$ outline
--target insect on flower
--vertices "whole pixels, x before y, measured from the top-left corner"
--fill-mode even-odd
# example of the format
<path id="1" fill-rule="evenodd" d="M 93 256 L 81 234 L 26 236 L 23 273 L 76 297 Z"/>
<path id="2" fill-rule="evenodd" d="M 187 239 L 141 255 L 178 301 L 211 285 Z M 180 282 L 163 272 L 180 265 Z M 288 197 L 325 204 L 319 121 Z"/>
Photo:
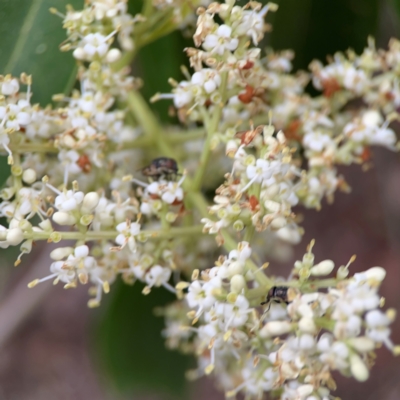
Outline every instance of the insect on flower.
<path id="1" fill-rule="evenodd" d="M 165 157 L 158 157 L 160 158 L 153 159 L 150 164 L 142 169 L 141 171 L 143 175 L 153 178 L 157 180 L 163 177 L 168 179 L 175 176 L 180 175 L 178 172 L 178 168 L 177 163 L 174 159 Z"/>
<path id="2" fill-rule="evenodd" d="M 267 310 L 265 311 L 268 311 L 271 305 L 272 300 L 273 301 L 277 303 L 282 303 L 289 304 L 288 293 L 289 287 L 279 286 L 273 286 L 269 291 L 266 298 L 266 301 L 261 303 L 261 305 L 267 304 L 269 305 Z"/>

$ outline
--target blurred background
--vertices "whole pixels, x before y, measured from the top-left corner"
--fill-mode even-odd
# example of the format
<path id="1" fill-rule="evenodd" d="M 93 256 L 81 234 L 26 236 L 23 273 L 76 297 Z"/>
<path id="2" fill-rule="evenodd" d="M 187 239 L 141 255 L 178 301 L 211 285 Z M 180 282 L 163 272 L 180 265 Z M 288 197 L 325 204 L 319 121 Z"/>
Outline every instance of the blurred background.
<path id="1" fill-rule="evenodd" d="M 0 257 L 0 400 L 83 399 L 87 400 L 130 399 L 150 400 L 183 399 L 224 399 L 223 394 L 216 391 L 209 380 L 187 383 L 184 379 L 184 371 L 192 365 L 192 360 L 165 350 L 160 332 L 163 326 L 162 319 L 153 316 L 153 308 L 172 299 L 162 290 L 155 290 L 145 298 L 140 293 L 142 288 L 137 284 L 132 287 L 116 285 L 104 300 L 100 310 L 87 309 L 87 293 L 84 287 L 70 291 L 44 284 L 28 291 L 26 283 L 47 272 L 49 264 L 49 246 L 38 245 L 17 269 L 13 267 L 15 252 L 2 250 Z M 373 167 L 366 173 L 356 166 L 342 170 L 353 189 L 350 195 L 338 193 L 333 205 L 325 205 L 320 212 L 302 210 L 306 234 L 290 263 L 275 266 L 272 272 L 285 276 L 296 257 L 301 257 L 307 243 L 313 238 L 317 239 L 315 250 L 317 258 L 331 258 L 340 265 L 357 253 L 357 260 L 351 267 L 352 273 L 377 265 L 385 267 L 388 274 L 381 291 L 386 299 L 386 306 L 400 310 L 400 155 L 381 149 L 373 150 Z M 279 49 L 293 48 L 296 52 L 295 69 L 305 69 L 313 58 L 325 60 L 327 55 L 350 47 L 360 53 L 369 35 L 375 36 L 379 47 L 386 47 L 389 38 L 400 34 L 400 0 L 279 0 L 279 11 L 268 18 L 274 28 L 263 44 Z M 65 38 L 60 19 L 47 11 L 52 5 L 62 11 L 68 2 L 78 9 L 82 7 L 83 0 L 0 0 L 0 73 L 18 74 L 23 71 L 33 75 L 34 100 L 44 106 L 51 101 L 51 94 L 69 91 L 74 63 L 70 54 L 58 52 L 58 46 Z M 179 65 L 186 63 L 182 49 L 191 43 L 179 33 L 174 33 L 141 50 L 133 67 L 136 74 L 145 79 L 144 94 L 148 98 L 156 92 L 169 92 L 168 77 L 180 78 Z M 382 347 L 369 380 L 363 384 L 337 376 L 338 389 L 334 394 L 344 400 L 396 400 L 400 399 L 400 361 Z M 154 105 L 161 119 L 167 121 L 168 102 Z M 9 175 L 5 158 L 0 158 L 0 184 Z M 393 340 L 400 344 L 400 318 L 393 324 Z M 129 5 L 133 12 L 140 10 L 141 0 L 130 0 Z"/>

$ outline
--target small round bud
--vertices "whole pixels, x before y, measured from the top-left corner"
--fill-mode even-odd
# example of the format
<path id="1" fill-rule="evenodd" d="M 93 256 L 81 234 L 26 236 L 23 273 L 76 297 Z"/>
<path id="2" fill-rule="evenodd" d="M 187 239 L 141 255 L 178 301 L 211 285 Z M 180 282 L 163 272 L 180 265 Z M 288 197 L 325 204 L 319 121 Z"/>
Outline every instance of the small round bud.
<path id="1" fill-rule="evenodd" d="M 279 229 L 283 228 L 287 223 L 286 218 L 282 217 L 278 217 L 278 218 L 273 219 L 271 223 L 271 228 L 276 230 Z"/>
<path id="2" fill-rule="evenodd" d="M 262 328 L 260 332 L 260 336 L 263 338 L 285 334 L 291 331 L 292 329 L 292 325 L 290 322 L 286 321 L 270 321 Z"/>
<path id="3" fill-rule="evenodd" d="M 109 50 L 106 56 L 106 60 L 108 63 L 112 63 L 115 62 L 120 59 L 121 55 L 121 51 L 118 49 L 114 48 Z"/>
<path id="4" fill-rule="evenodd" d="M 304 317 L 302 318 L 301 318 L 298 324 L 299 329 L 303 332 L 307 333 L 314 334 L 316 330 L 316 326 L 313 319 L 308 317 Z"/>
<path id="5" fill-rule="evenodd" d="M 23 241 L 24 237 L 23 231 L 19 228 L 15 228 L 8 230 L 6 240 L 10 245 L 14 245 L 14 246 L 19 244 Z"/>
<path id="6" fill-rule="evenodd" d="M 61 248 L 54 249 L 50 254 L 50 258 L 55 261 L 59 261 L 67 257 L 73 253 L 74 252 L 74 248 L 72 247 L 59 247 Z"/>
<path id="7" fill-rule="evenodd" d="M 351 348 L 352 347 L 356 350 L 361 353 L 372 351 L 375 347 L 375 344 L 373 340 L 367 337 L 354 337 L 356 338 L 351 338 L 346 341 L 350 344 Z"/>
<path id="8" fill-rule="evenodd" d="M 232 277 L 230 281 L 230 286 L 231 292 L 238 293 L 242 292 L 242 291 L 246 286 L 246 282 L 245 278 L 241 275 L 237 274 Z"/>
<path id="9" fill-rule="evenodd" d="M 64 226 L 65 225 L 74 225 L 76 222 L 76 218 L 71 215 L 65 212 L 61 212 L 55 212 L 52 217 L 54 221 L 55 222 L 60 225 Z"/>
<path id="10" fill-rule="evenodd" d="M 82 210 L 84 213 L 87 212 L 91 213 L 90 212 L 97 207 L 98 204 L 100 199 L 98 193 L 94 192 L 89 192 L 84 196 L 82 204 Z"/>
<path id="11" fill-rule="evenodd" d="M 296 229 L 291 229 L 287 227 L 289 226 L 286 226 L 276 231 L 276 235 L 281 239 L 289 243 L 294 244 L 298 244 L 301 240 L 301 233 Z"/>
<path id="12" fill-rule="evenodd" d="M 351 372 L 355 379 L 359 380 L 357 381 L 363 382 L 367 380 L 369 376 L 369 372 L 367 367 L 360 357 L 356 354 L 352 354 L 350 357 L 350 368 Z"/>
<path id="13" fill-rule="evenodd" d="M 311 384 L 306 384 L 299 386 L 296 390 L 296 392 L 301 399 L 305 398 L 313 392 L 314 388 L 315 387 Z"/>
<path id="14" fill-rule="evenodd" d="M 366 274 L 368 279 L 377 280 L 375 281 L 381 282 L 383 281 L 386 275 L 386 272 L 384 268 L 377 266 L 371 268 L 364 272 Z"/>
<path id="15" fill-rule="evenodd" d="M 320 276 L 329 275 L 332 271 L 334 268 L 334 262 L 331 260 L 324 260 L 310 269 L 310 274 L 313 276 Z"/>
<path id="16" fill-rule="evenodd" d="M 50 220 L 49 219 L 45 219 L 47 220 L 42 221 L 38 224 L 40 228 L 44 230 L 45 231 L 52 231 L 52 225 Z"/>
<path id="17" fill-rule="evenodd" d="M 35 182 L 37 178 L 36 171 L 30 168 L 28 168 L 23 172 L 22 177 L 23 181 L 28 184 L 31 184 Z"/>
<path id="18" fill-rule="evenodd" d="M 244 265 L 243 263 L 238 261 L 233 261 L 228 267 L 228 271 L 230 276 L 239 275 L 243 274 L 244 270 Z"/>
<path id="19" fill-rule="evenodd" d="M 86 55 L 84 49 L 80 47 L 79 47 L 75 49 L 72 54 L 73 54 L 73 57 L 79 60 L 84 60 Z"/>
<path id="20" fill-rule="evenodd" d="M 269 211 L 272 212 L 277 212 L 279 211 L 281 206 L 278 202 L 270 200 L 266 200 L 264 203 L 265 208 Z"/>

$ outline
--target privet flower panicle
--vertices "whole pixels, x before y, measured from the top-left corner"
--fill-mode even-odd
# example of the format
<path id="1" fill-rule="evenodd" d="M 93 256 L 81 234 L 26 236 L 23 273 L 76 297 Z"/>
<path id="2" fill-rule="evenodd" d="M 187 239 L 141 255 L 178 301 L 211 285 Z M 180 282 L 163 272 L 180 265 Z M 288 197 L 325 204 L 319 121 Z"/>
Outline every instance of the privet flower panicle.
<path id="1" fill-rule="evenodd" d="M 71 52 L 78 65 L 77 84 L 69 94 L 54 94 L 55 108 L 31 103 L 32 76 L 0 75 L 0 150 L 7 155 L 11 173 L 0 193 L 0 215 L 7 221 L 0 229 L 0 248 L 20 246 L 15 266 L 20 264 L 38 240 L 54 243 L 48 274 L 27 284 L 32 288 L 38 284 L 60 283 L 67 289 L 88 285 L 89 307 L 97 307 L 114 282 L 121 278 L 126 284 L 143 283 L 143 295 L 149 295 L 154 288 L 163 287 L 176 296 L 176 301 L 156 311 L 166 319 L 163 335 L 168 347 L 196 356 L 198 367 L 188 373 L 191 378 L 210 374 L 229 399 L 241 394 L 248 399 L 272 398 L 290 400 L 328 400 L 336 387 L 333 371 L 364 381 L 368 379 L 376 349 L 383 345 L 396 355 L 400 352 L 389 336 L 396 311 L 383 309 L 379 289 L 387 271 L 378 266 L 351 275 L 351 261 L 338 267 L 329 259 L 315 260 L 312 241 L 302 259 L 295 262 L 289 278 L 269 276 L 267 262 L 259 266 L 259 260 L 289 261 L 293 245 L 301 241 L 304 231 L 294 209 L 309 208 L 320 209 L 324 199 L 332 202 L 337 191 L 349 192 L 350 187 L 339 171 L 343 165 L 361 164 L 365 170 L 370 164 L 371 146 L 380 146 L 394 152 L 400 147 L 394 130 L 400 104 L 398 73 L 400 42 L 392 38 L 387 50 L 377 50 L 371 38 L 360 56 L 351 51 L 335 54 L 326 65 L 315 59 L 306 71 L 292 73 L 293 51 L 262 51 L 259 44 L 270 27 L 266 21 L 278 6 L 252 1 L 242 6 L 231 0 L 220 3 L 203 0 L 154 0 L 147 2 L 142 15 L 129 15 L 126 0 L 86 0 L 82 11 L 68 7 L 65 14 L 50 10 L 61 17 L 67 36 L 60 49 Z M 139 93 L 140 79 L 130 76 L 130 63 L 141 47 L 176 28 L 192 33 L 194 46 L 185 49 L 191 69 L 182 68 L 184 80 L 170 80 L 172 92 L 154 95 L 153 100 L 172 99 L 171 110 L 185 126 L 164 128 Z M 173 162 L 183 174 L 145 176 L 143 166 L 161 160 Z M 305 87 L 313 85 L 318 94 L 311 97 Z"/>
<path id="2" fill-rule="evenodd" d="M 348 279 L 325 285 L 324 278 L 334 270 L 334 261 L 326 260 L 315 263 L 312 242 L 302 260 L 296 262 L 289 282 L 280 281 L 275 284 L 287 289 L 287 305 L 270 300 L 271 304 L 264 311 L 259 308 L 259 285 L 249 263 L 252 252 L 248 242 L 242 242 L 228 256 L 219 258 L 214 267 L 194 277 L 191 283 L 178 283 L 177 288 L 188 288 L 185 297 L 193 327 L 189 327 L 184 313 L 172 314 L 166 309 L 167 326 L 176 328 L 164 330 L 168 342 L 179 348 L 181 343 L 186 352 L 190 351 L 199 356 L 199 368 L 196 375 L 213 374 L 226 392 L 227 397 L 233 397 L 240 392 L 252 398 L 259 398 L 266 392 L 280 393 L 281 398 L 305 398 L 303 394 L 326 397 L 335 386 L 331 371 L 338 371 L 347 376 L 351 375 L 356 379 L 362 381 L 368 377 L 370 365 L 367 360 L 383 342 L 391 351 L 395 348 L 389 337 L 391 318 L 380 310 L 378 290 L 385 275 L 382 268 L 375 267 Z M 232 290 L 239 280 L 241 287 L 238 293 Z M 188 344 L 188 332 L 192 332 L 192 342 Z M 181 330 L 176 327 L 180 319 Z"/>

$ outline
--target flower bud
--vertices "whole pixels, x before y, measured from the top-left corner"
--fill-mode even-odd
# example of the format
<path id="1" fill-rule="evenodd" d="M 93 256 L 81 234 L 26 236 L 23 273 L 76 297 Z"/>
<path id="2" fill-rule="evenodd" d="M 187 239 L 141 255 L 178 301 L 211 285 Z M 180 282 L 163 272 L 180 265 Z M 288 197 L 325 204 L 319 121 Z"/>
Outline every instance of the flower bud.
<path id="1" fill-rule="evenodd" d="M 367 279 L 377 280 L 375 281 L 381 282 L 383 281 L 386 275 L 386 272 L 384 268 L 378 266 L 374 266 L 366 271 L 365 272 Z"/>
<path id="2" fill-rule="evenodd" d="M 243 263 L 238 261 L 233 261 L 228 267 L 229 275 L 232 276 L 239 274 L 239 275 L 243 274 L 244 270 L 244 265 Z"/>
<path id="3" fill-rule="evenodd" d="M 2 226 L 0 224 L 0 241 L 5 241 L 7 236 L 8 230 Z"/>
<path id="4" fill-rule="evenodd" d="M 67 257 L 73 253 L 74 252 L 74 248 L 72 247 L 61 247 L 53 250 L 50 254 L 50 258 L 55 261 L 59 261 Z"/>
<path id="5" fill-rule="evenodd" d="M 282 217 L 279 217 L 272 220 L 271 224 L 270 224 L 272 229 L 279 229 L 283 228 L 286 224 L 287 223 L 286 218 Z"/>
<path id="6" fill-rule="evenodd" d="M 54 221 L 55 222 L 60 225 L 73 225 L 76 223 L 76 219 L 71 215 L 65 212 L 55 212 L 52 217 Z"/>
<path id="7" fill-rule="evenodd" d="M 296 389 L 296 391 L 297 395 L 302 399 L 309 395 L 313 392 L 314 388 L 312 384 L 305 384 L 300 386 Z"/>
<path id="8" fill-rule="evenodd" d="M 270 200 L 266 200 L 264 203 L 265 208 L 269 211 L 273 212 L 277 212 L 279 211 L 281 206 L 278 202 Z"/>
<path id="9" fill-rule="evenodd" d="M 314 334 L 316 330 L 316 326 L 313 319 L 308 317 L 304 317 L 302 318 L 301 318 L 298 324 L 298 328 L 303 332 L 307 333 Z"/>
<path id="10" fill-rule="evenodd" d="M 288 226 L 285 226 L 277 231 L 276 233 L 279 238 L 289 243 L 294 244 L 298 244 L 301 240 L 301 233 L 298 231 L 300 230 L 288 228 Z"/>
<path id="11" fill-rule="evenodd" d="M 112 63 L 115 62 L 120 59 L 121 55 L 121 51 L 118 49 L 114 48 L 109 50 L 106 56 L 106 60 L 108 63 Z"/>
<path id="12" fill-rule="evenodd" d="M 334 268 L 334 262 L 331 260 L 324 260 L 310 269 L 310 272 L 312 276 L 320 276 L 329 275 L 332 271 Z"/>
<path id="13" fill-rule="evenodd" d="M 7 231 L 6 240 L 10 245 L 14 245 L 14 246 L 19 244 L 23 241 L 24 237 L 23 232 L 20 228 L 14 228 Z"/>
<path id="14" fill-rule="evenodd" d="M 290 332 L 292 329 L 292 325 L 290 322 L 286 321 L 270 321 L 261 329 L 260 334 L 261 338 L 266 338 L 272 336 L 276 336 L 284 334 Z"/>
<path id="15" fill-rule="evenodd" d="M 237 275 L 239 274 L 235 275 L 231 278 L 230 283 L 231 292 L 240 293 L 246 286 L 246 282 L 245 278 L 241 275 Z"/>
<path id="16" fill-rule="evenodd" d="M 73 51 L 73 57 L 79 60 L 84 60 L 85 58 L 85 51 L 80 46 Z"/>
<path id="17" fill-rule="evenodd" d="M 356 379 L 361 382 L 363 382 L 367 380 L 369 376 L 369 372 L 367 367 L 360 357 L 356 354 L 352 354 L 350 357 L 350 366 L 351 372 L 355 379 Z"/>
<path id="18" fill-rule="evenodd" d="M 50 220 L 48 219 L 42 221 L 38 224 L 39 226 L 39 227 L 45 231 L 51 231 L 52 229 L 52 225 Z"/>
<path id="19" fill-rule="evenodd" d="M 89 192 L 84 196 L 82 204 L 82 212 L 86 213 L 90 213 L 92 211 L 96 208 L 98 204 L 100 199 L 98 194 L 95 192 Z"/>
<path id="20" fill-rule="evenodd" d="M 35 182 L 37 178 L 36 171 L 30 168 L 28 168 L 23 172 L 22 179 L 25 183 L 30 184 L 34 183 Z"/>
<path id="21" fill-rule="evenodd" d="M 350 344 L 351 348 L 352 347 L 356 350 L 361 353 L 372 351 L 375 347 L 375 344 L 373 340 L 367 337 L 354 337 L 356 338 L 351 338 L 346 341 Z"/>

